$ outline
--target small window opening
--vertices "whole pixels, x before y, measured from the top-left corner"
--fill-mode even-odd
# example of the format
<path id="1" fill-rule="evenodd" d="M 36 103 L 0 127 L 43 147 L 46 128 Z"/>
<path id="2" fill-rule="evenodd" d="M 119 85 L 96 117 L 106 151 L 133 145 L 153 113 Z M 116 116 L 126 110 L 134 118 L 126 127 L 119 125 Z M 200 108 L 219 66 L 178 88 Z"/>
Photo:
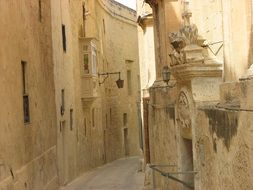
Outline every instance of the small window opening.
<path id="1" fill-rule="evenodd" d="M 86 18 L 86 12 L 85 3 L 84 1 L 82 6 L 83 12 L 83 22 L 85 22 Z"/>
<path id="2" fill-rule="evenodd" d="M 62 35 L 63 49 L 65 53 L 66 51 L 66 47 L 67 49 L 66 44 L 66 32 L 65 25 L 62 25 Z"/>
<path id="3" fill-rule="evenodd" d="M 124 113 L 123 116 L 123 126 L 126 127 L 128 122 L 127 113 Z"/>
<path id="4" fill-rule="evenodd" d="M 73 109 L 70 109 L 70 129 L 72 132 L 73 128 Z"/>
<path id="5" fill-rule="evenodd" d="M 61 115 L 64 115 L 65 109 L 65 91 L 63 88 L 61 91 Z"/>
<path id="6" fill-rule="evenodd" d="M 95 108 L 93 108 L 92 111 L 92 126 L 95 127 Z"/>
<path id="7" fill-rule="evenodd" d="M 89 54 L 88 53 L 84 53 L 83 57 L 83 61 L 84 65 L 83 66 L 85 75 L 86 74 L 90 73 L 89 72 Z"/>
<path id="8" fill-rule="evenodd" d="M 128 95 L 132 95 L 132 81 L 131 70 L 128 70 L 127 73 L 127 83 L 128 91 Z"/>
<path id="9" fill-rule="evenodd" d="M 85 138 L 87 135 L 87 120 L 88 119 L 84 118 L 84 132 Z"/>
<path id="10" fill-rule="evenodd" d="M 85 5 L 86 6 L 84 1 L 82 6 L 83 16 L 83 28 L 82 29 L 84 38 L 86 35 L 86 9 Z"/>
<path id="11" fill-rule="evenodd" d="M 25 61 L 21 61 L 22 73 L 22 78 L 23 94 L 23 109 L 24 119 L 24 123 L 29 123 L 30 121 L 30 116 L 29 101 L 29 97 L 27 87 L 27 75 L 26 77 L 27 73 L 26 71 L 27 63 Z"/>
<path id="12" fill-rule="evenodd" d="M 39 21 L 42 22 L 42 4 L 41 0 L 39 0 L 38 3 L 38 9 Z"/>
<path id="13" fill-rule="evenodd" d="M 110 108 L 110 124 L 112 124 L 112 108 Z"/>
<path id="14" fill-rule="evenodd" d="M 108 126 L 108 115 L 106 113 L 106 118 L 105 127 L 107 130 Z"/>
<path id="15" fill-rule="evenodd" d="M 103 18 L 103 27 L 104 35 L 106 31 L 105 24 L 105 20 Z"/>

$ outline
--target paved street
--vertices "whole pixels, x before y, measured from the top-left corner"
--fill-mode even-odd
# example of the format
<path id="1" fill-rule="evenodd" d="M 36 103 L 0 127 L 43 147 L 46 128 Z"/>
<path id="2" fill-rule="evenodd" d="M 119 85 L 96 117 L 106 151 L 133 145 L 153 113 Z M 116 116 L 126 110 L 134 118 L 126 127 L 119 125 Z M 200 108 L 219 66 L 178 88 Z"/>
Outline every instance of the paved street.
<path id="1" fill-rule="evenodd" d="M 126 158 L 117 160 L 111 163 L 104 166 L 98 168 L 90 172 L 86 173 L 82 176 L 67 186 L 60 190 L 142 190 L 144 181 L 144 173 L 138 172 L 139 158 L 137 157 L 132 157 L 130 158 Z"/>

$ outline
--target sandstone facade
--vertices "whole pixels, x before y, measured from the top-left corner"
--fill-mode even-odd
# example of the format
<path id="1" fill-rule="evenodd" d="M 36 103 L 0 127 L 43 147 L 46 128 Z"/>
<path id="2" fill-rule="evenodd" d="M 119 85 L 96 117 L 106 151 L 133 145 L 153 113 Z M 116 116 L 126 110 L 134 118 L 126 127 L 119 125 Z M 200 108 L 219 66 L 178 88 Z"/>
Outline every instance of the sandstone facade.
<path id="1" fill-rule="evenodd" d="M 68 183 L 86 171 L 121 157 L 139 155 L 140 107 L 140 78 L 138 60 L 138 54 L 136 12 L 112 0 L 81 0 L 71 1 L 67 0 L 59 1 L 40 0 L 32 2 L 21 0 L 17 2 L 11 1 L 2 1 L 0 5 L 1 25 L 0 36 L 2 43 L 0 58 L 1 62 L 1 91 L 0 95 L 2 100 L 0 136 L 0 190 L 30 189 L 34 190 L 47 189 L 54 190 Z M 118 74 L 110 75 L 103 84 L 99 85 L 107 75 L 98 75 L 108 72 L 120 72 L 120 76 L 124 81 L 124 88 L 118 89 L 115 82 L 119 78 Z"/>
<path id="2" fill-rule="evenodd" d="M 156 80 L 150 90 L 150 99 L 148 113 L 149 139 L 151 166 L 171 175 L 165 178 L 158 172 L 154 171 L 153 185 L 154 189 L 194 189 L 211 190 L 224 189 L 252 189 L 252 176 L 250 172 L 252 168 L 251 157 L 252 142 L 251 138 L 252 118 L 252 107 L 250 98 L 252 94 L 251 88 L 252 84 L 252 73 L 250 67 L 251 61 L 251 26 L 252 6 L 251 1 L 238 2 L 230 1 L 169 1 L 145 0 L 152 6 L 154 21 L 156 68 Z M 169 66 L 172 75 L 169 88 L 162 80 L 163 66 Z M 175 177 L 181 181 L 172 180 L 170 176 Z M 240 19 L 237 15 L 243 15 Z M 190 15 L 192 17 L 189 23 Z"/>
<path id="3" fill-rule="evenodd" d="M 137 12 L 138 16 L 137 23 L 139 24 L 138 29 L 138 35 L 139 55 L 139 59 L 141 82 L 141 96 L 142 100 L 141 104 L 142 122 L 142 147 L 144 155 L 146 155 L 144 158 L 144 165 L 150 162 L 149 154 L 146 152 L 149 152 L 148 131 L 147 133 L 148 127 L 148 123 L 144 115 L 148 115 L 148 109 L 149 93 L 148 89 L 152 86 L 156 78 L 155 62 L 154 45 L 154 39 L 153 20 L 153 16 L 151 7 L 147 4 L 143 4 L 141 1 L 137 1 Z"/>
<path id="4" fill-rule="evenodd" d="M 25 1 L 0 1 L 0 25 L 1 23 L 0 36 L 2 45 L 0 52 L 1 93 L 0 126 L 0 190 L 25 189 L 44 189 L 53 190 L 58 188 L 58 180 L 56 156 L 57 152 L 56 143 L 56 113 L 54 87 L 54 77 L 52 47 L 51 8 L 50 1 L 44 1 L 40 4 L 36 1 Z"/>

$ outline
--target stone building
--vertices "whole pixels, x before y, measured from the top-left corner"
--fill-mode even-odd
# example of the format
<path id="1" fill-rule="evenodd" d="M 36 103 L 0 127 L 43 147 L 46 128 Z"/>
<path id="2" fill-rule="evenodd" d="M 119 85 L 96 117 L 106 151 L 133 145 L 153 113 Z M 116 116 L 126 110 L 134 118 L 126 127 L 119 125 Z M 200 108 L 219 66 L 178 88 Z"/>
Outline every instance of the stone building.
<path id="1" fill-rule="evenodd" d="M 12 1 L 0 1 L 1 28 L 0 37 L 3 45 L 0 52 L 1 91 L 0 95 L 2 102 L 0 131 L 0 190 L 27 189 L 37 190 L 42 189 L 54 190 L 71 181 L 86 171 L 121 157 L 139 155 L 140 105 L 138 50 L 137 23 L 136 11 L 126 7 L 112 0 L 78 0 L 74 1 L 64 0 L 59 1 L 39 0 L 31 2 L 22 0 L 16 2 Z M 115 83 L 119 78 L 124 80 L 124 87 L 119 89 Z M 113 74 L 107 75 L 108 72 Z"/>
<path id="2" fill-rule="evenodd" d="M 156 80 L 150 90 L 149 113 L 148 118 L 149 133 L 150 159 L 154 173 L 153 188 L 158 189 L 197 189 L 201 190 L 236 189 L 253 189 L 251 170 L 252 172 L 252 100 L 252 79 L 252 53 L 251 49 L 252 21 L 252 1 L 245 1 L 241 2 L 216 0 L 212 1 L 184 0 L 167 1 L 157 0 L 145 0 L 153 9 L 156 64 Z M 166 80 L 165 74 L 169 74 L 168 70 L 171 74 L 170 81 Z"/>
<path id="3" fill-rule="evenodd" d="M 143 116 L 148 114 L 147 105 L 148 100 L 149 102 L 149 89 L 153 84 L 155 80 L 156 76 L 155 68 L 154 39 L 153 24 L 153 20 L 152 9 L 148 4 L 144 4 L 143 1 L 137 1 L 137 13 L 138 17 L 137 21 L 138 25 L 138 34 L 139 56 L 139 60 L 141 80 L 141 95 L 142 101 L 141 105 L 142 121 L 142 137 L 143 135 L 142 142 L 143 140 L 142 146 L 144 155 L 146 155 L 144 158 L 144 165 L 149 162 L 150 158 L 149 157 L 149 153 L 147 153 L 149 150 L 149 146 L 143 146 L 143 144 L 149 145 L 147 132 L 148 128 L 148 122 L 144 120 L 145 116 Z"/>
<path id="4" fill-rule="evenodd" d="M 12 1 L 0 1 L 0 23 L 1 27 L 0 32 L 1 45 L 0 52 L 0 84 L 1 88 L 0 93 L 1 100 L 0 119 L 0 190 L 27 189 L 41 189 L 54 190 L 58 188 L 58 178 L 56 158 L 57 151 L 56 144 L 56 140 L 57 136 L 56 131 L 56 114 L 54 86 L 54 77 L 52 48 L 51 7 L 50 1 Z"/>
<path id="5" fill-rule="evenodd" d="M 52 1 L 52 6 L 53 46 L 54 63 L 55 72 L 57 124 L 58 128 L 58 165 L 60 172 L 60 181 L 62 185 L 67 183 L 84 172 L 106 163 L 125 156 L 139 155 L 139 120 L 138 116 L 139 110 L 138 106 L 139 98 L 138 86 L 139 74 L 138 57 L 136 12 L 114 1 L 108 0 L 103 0 L 69 1 Z M 115 82 L 120 78 L 124 80 L 124 88 L 118 88 Z"/>

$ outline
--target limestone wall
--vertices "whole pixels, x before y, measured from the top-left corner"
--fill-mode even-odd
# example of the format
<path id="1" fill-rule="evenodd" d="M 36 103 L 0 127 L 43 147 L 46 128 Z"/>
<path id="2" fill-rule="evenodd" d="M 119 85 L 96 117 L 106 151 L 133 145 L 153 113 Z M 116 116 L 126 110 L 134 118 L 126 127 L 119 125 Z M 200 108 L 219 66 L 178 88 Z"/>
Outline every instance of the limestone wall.
<path id="1" fill-rule="evenodd" d="M 151 90 L 150 113 L 149 117 L 151 164 L 169 164 L 174 162 L 178 166 L 177 171 L 195 171 L 194 184 L 194 189 L 252 189 L 252 179 L 251 174 L 252 170 L 251 155 L 252 144 L 251 139 L 252 113 L 252 82 L 249 77 L 246 81 L 221 84 L 221 67 L 218 75 L 208 78 L 202 71 L 203 78 L 196 77 L 195 73 L 191 76 L 186 74 L 191 68 L 186 66 L 186 71 L 178 66 L 178 72 L 174 73 L 177 83 L 177 88 L 166 91 L 158 80 Z M 248 1 L 241 2 L 229 1 L 204 1 L 192 0 L 189 7 L 192 12 L 192 23 L 196 24 L 200 34 L 208 43 L 221 42 L 210 47 L 214 52 L 219 49 L 220 45 L 224 45 L 224 58 L 225 63 L 223 77 L 227 81 L 237 80 L 244 74 L 251 63 L 251 24 L 252 4 Z M 161 70 L 163 63 L 170 63 L 169 54 L 171 50 L 165 37 L 170 32 L 177 31 L 182 23 L 180 15 L 183 8 L 183 1 L 169 1 L 165 3 L 161 1 L 148 1 L 153 7 L 155 25 L 156 69 Z M 160 175 L 155 175 L 154 184 L 157 189 L 179 188 L 184 189 L 178 182 L 176 186 L 168 184 L 172 182 Z M 167 114 L 163 109 L 169 102 L 175 107 L 174 124 L 167 118 L 172 114 Z M 216 60 L 223 62 L 223 50 L 222 47 L 216 56 Z M 193 178 L 181 174 L 180 179 L 193 182 Z M 169 134 L 175 135 L 174 140 Z M 177 68 L 172 68 L 173 73 Z M 157 109 L 152 108 L 159 105 Z"/>
<path id="2" fill-rule="evenodd" d="M 2 103 L 0 137 L 0 190 L 30 189 L 35 190 L 43 189 L 54 190 L 71 181 L 82 173 L 112 160 L 126 156 L 138 155 L 139 151 L 138 141 L 140 125 L 139 105 L 140 101 L 140 78 L 139 74 L 136 15 L 135 11 L 111 0 L 101 1 L 86 0 L 70 1 L 36 1 L 32 2 L 23 0 L 15 1 L 0 1 L 1 26 L 0 35 L 2 45 L 0 53 L 1 67 L 1 91 L 0 95 Z M 97 59 L 97 67 L 92 74 L 84 76 L 83 57 L 82 53 L 85 48 L 83 41 L 92 41 L 92 45 L 96 47 Z M 115 81 L 118 79 L 118 75 L 111 75 L 104 84 L 99 87 L 99 81 L 97 73 L 110 72 L 121 71 L 121 78 L 125 80 L 125 85 L 123 89 L 117 89 Z M 24 124 L 23 99 L 29 97 L 29 108 L 30 118 Z M 88 98 L 85 93 L 87 90 L 95 94 Z"/>
<path id="3" fill-rule="evenodd" d="M 130 156 L 139 154 L 138 141 L 138 137 L 139 133 L 137 103 L 139 95 L 138 91 L 139 87 L 138 82 L 138 56 L 136 15 L 135 11 L 128 8 L 113 1 L 96 1 L 90 0 L 80 1 L 61 1 L 63 2 L 52 1 L 53 11 L 52 15 L 55 70 L 56 96 L 58 135 L 58 164 L 60 172 L 60 181 L 62 185 L 69 182 L 82 173 L 103 164 L 124 156 L 126 147 L 129 155 Z M 94 73 L 84 73 L 83 54 L 86 44 L 92 44 L 96 49 L 96 67 L 93 71 Z M 118 75 L 112 75 L 106 80 L 104 84 L 99 85 L 103 78 L 98 78 L 98 73 L 113 72 L 117 72 L 121 71 L 121 78 L 125 80 L 125 85 L 123 89 L 118 89 L 115 82 L 118 78 Z M 66 29 L 66 36 L 67 48 L 66 52 L 63 50 L 61 25 L 64 24 Z M 127 87 L 127 70 L 131 70 L 131 76 L 132 94 L 128 96 Z M 61 113 L 62 99 L 62 88 L 65 92 L 65 110 L 64 114 Z M 124 142 L 124 127 L 128 129 L 128 137 Z M 123 126 L 123 116 L 125 112 L 127 115 L 127 124 Z M 70 109 L 73 113 L 73 121 L 71 126 Z M 90 56 L 90 60 L 95 59 Z M 88 65 L 90 70 L 92 65 Z"/>
<path id="4" fill-rule="evenodd" d="M 199 34 L 200 35 L 206 40 L 205 44 L 209 44 L 210 49 L 208 49 L 210 55 L 211 55 L 216 58 L 219 62 L 223 63 L 224 62 L 223 53 L 224 49 L 223 32 L 223 16 L 222 1 L 220 0 L 207 1 L 197 0 L 189 0 L 190 4 L 189 7 L 192 12 L 192 17 L 191 21 L 198 26 Z"/>
<path id="5" fill-rule="evenodd" d="M 199 189 L 219 189 L 223 190 L 228 189 L 251 189 L 253 188 L 251 171 L 252 173 L 252 115 L 251 111 L 229 107 L 227 109 L 214 107 L 207 107 L 201 108 L 198 112 L 197 120 L 198 128 L 196 129 L 197 133 L 197 141 L 196 146 L 197 158 L 199 161 L 197 166 L 200 178 L 199 185 Z M 252 88 L 252 82 L 241 84 L 241 87 Z"/>
<path id="6" fill-rule="evenodd" d="M 24 0 L 16 1 L 0 1 L 0 23 L 1 27 L 0 32 L 1 45 L 0 50 L 0 86 L 1 90 L 0 95 L 1 99 L 0 120 L 0 190 L 6 190 L 27 189 L 40 190 L 45 189 L 50 190 L 54 190 L 58 188 L 58 179 L 56 161 L 56 121 L 53 70 L 51 27 L 51 6 L 50 1 L 42 1 L 41 6 L 41 14 L 39 14 L 39 5 L 38 1 L 28 1 Z M 28 95 L 29 98 L 30 122 L 24 123 L 23 100 L 23 95 Z M 25 78 L 26 92 L 24 92 L 23 85 L 21 60 L 25 62 Z"/>
<path id="7" fill-rule="evenodd" d="M 121 78 L 124 79 L 124 89 L 118 89 L 115 82 L 119 77 L 116 75 L 111 75 L 100 88 L 103 89 L 101 95 L 103 107 L 103 126 L 105 135 L 106 151 L 106 160 L 110 161 L 123 156 L 127 153 L 130 156 L 139 154 L 139 140 L 138 142 L 140 126 L 140 116 L 138 108 L 140 100 L 140 84 L 138 52 L 137 35 L 136 12 L 113 1 L 98 1 L 96 7 L 97 25 L 101 27 L 98 28 L 99 36 L 99 46 L 101 47 L 100 56 L 100 66 L 98 71 L 101 73 L 106 72 L 121 72 Z M 124 144 L 124 131 L 128 130 L 128 136 Z M 127 121 L 124 125 L 124 113 Z M 107 115 L 107 127 L 105 126 Z M 101 28 L 104 23 L 105 29 Z M 130 72 L 132 74 L 126 74 Z"/>
<path id="8" fill-rule="evenodd" d="M 168 165 L 165 167 L 158 168 L 165 172 L 174 172 L 178 171 L 178 159 L 177 144 L 178 140 L 176 127 L 175 122 L 176 122 L 175 117 L 175 92 L 168 88 L 160 88 L 155 89 L 151 88 L 150 91 L 150 95 L 151 97 L 149 105 L 149 127 L 150 157 L 151 164 L 158 165 Z M 179 189 L 178 184 L 171 180 L 163 176 L 158 172 L 154 172 L 154 179 L 152 179 L 153 187 L 160 190 L 169 188 L 174 189 Z M 169 165 L 175 165 L 172 167 Z"/>
<path id="9" fill-rule="evenodd" d="M 58 114 L 58 156 L 59 168 L 61 171 L 61 183 L 64 184 L 70 181 L 85 171 L 121 157 L 124 155 L 123 136 L 123 113 L 128 113 L 129 137 L 128 135 L 129 151 L 129 155 L 136 155 L 138 152 L 138 130 L 137 109 L 136 104 L 138 83 L 134 83 L 134 80 L 138 80 L 138 69 L 137 46 L 135 42 L 137 38 L 135 19 L 135 11 L 128 8 L 113 1 L 83 1 L 64 1 L 60 3 L 52 2 L 54 8 L 52 17 L 54 30 L 53 36 L 54 42 L 55 77 L 56 89 L 56 102 Z M 96 47 L 97 53 L 97 66 L 96 73 L 121 71 L 121 77 L 125 79 L 125 88 L 120 91 L 116 86 L 117 75 L 111 76 L 104 85 L 98 86 L 98 76 L 83 75 L 83 41 L 92 39 Z M 128 60 L 134 61 L 130 66 L 132 70 L 132 76 L 137 78 L 132 79 L 133 93 L 132 97 L 128 98 L 126 90 L 127 88 L 126 71 L 127 67 L 125 61 Z M 95 79 L 96 95 L 92 99 L 84 98 L 83 90 L 91 88 L 84 84 L 85 80 L 90 80 L 92 76 Z M 65 52 L 58 46 L 62 46 L 62 42 L 61 23 L 66 26 L 67 51 Z M 62 115 L 60 111 L 62 102 L 61 95 L 61 89 L 65 89 L 65 106 L 66 114 Z M 70 126 L 70 110 L 73 110 L 74 123 L 72 129 Z M 66 129 L 62 130 L 62 122 L 64 123 Z M 128 33 L 124 33 L 127 29 Z"/>
<path id="10" fill-rule="evenodd" d="M 224 40 L 224 52 L 225 60 L 224 71 L 225 81 L 234 81 L 238 80 L 241 76 L 245 74 L 246 70 L 248 69 L 252 62 L 252 2 L 248 0 L 240 2 L 236 1 L 223 1 L 223 10 Z"/>
<path id="11" fill-rule="evenodd" d="M 55 94 L 55 98 L 57 117 L 57 162 L 59 170 L 60 184 L 63 185 L 75 178 L 77 172 L 76 170 L 77 166 L 76 155 L 76 138 L 77 124 L 75 120 L 72 126 L 70 126 L 70 111 L 72 108 L 74 117 L 78 113 L 77 110 L 78 105 L 75 105 L 75 85 L 73 72 L 76 61 L 78 54 L 74 50 L 76 45 L 73 40 L 78 36 L 72 37 L 75 31 L 72 27 L 71 9 L 70 4 L 67 0 L 65 1 L 51 1 L 52 7 L 52 31 L 53 47 L 54 69 Z M 64 50 L 63 43 L 63 26 L 65 27 L 66 45 L 66 50 Z"/>
<path id="12" fill-rule="evenodd" d="M 188 150 L 183 139 L 180 134 L 180 129 L 178 123 L 179 116 L 176 113 L 176 105 L 181 87 L 186 86 L 191 91 L 195 87 L 183 77 L 181 82 L 177 81 L 177 87 L 173 88 L 164 87 L 166 83 L 160 82 L 162 69 L 164 65 L 169 65 L 171 61 L 169 54 L 172 54 L 172 49 L 169 43 L 169 33 L 178 31 L 183 24 L 182 13 L 185 7 L 184 6 L 183 1 L 156 1 L 152 4 L 154 17 L 156 62 L 157 80 L 151 91 L 151 98 L 149 112 L 150 112 L 149 119 L 151 164 L 160 164 L 175 165 L 175 168 L 166 168 L 165 171 L 169 172 L 188 171 L 192 171 L 195 169 L 192 162 L 192 167 L 190 168 L 186 166 L 188 161 L 184 161 L 184 159 L 188 160 L 189 155 L 185 155 Z M 199 34 L 204 38 L 207 39 L 207 43 L 221 41 L 221 43 L 211 47 L 215 53 L 222 43 L 222 22 L 221 1 L 194 1 L 190 1 L 190 9 L 193 16 L 190 23 L 196 24 L 199 30 Z M 175 183 L 169 179 L 156 173 L 154 180 L 156 189 L 181 188 L 180 183 Z M 187 183 L 193 174 L 184 174 L 182 175 L 174 175 Z M 217 59 L 222 62 L 223 60 L 222 48 L 217 55 Z M 218 85 L 215 90 L 211 90 L 214 94 L 215 99 L 218 100 Z M 197 94 L 192 94 L 192 96 L 197 97 L 201 93 L 201 89 L 199 89 Z M 174 112 L 174 115 L 168 111 Z M 195 117 L 192 114 L 191 117 Z M 193 143 L 196 140 L 192 140 Z M 210 101 L 210 99 L 205 101 Z"/>

